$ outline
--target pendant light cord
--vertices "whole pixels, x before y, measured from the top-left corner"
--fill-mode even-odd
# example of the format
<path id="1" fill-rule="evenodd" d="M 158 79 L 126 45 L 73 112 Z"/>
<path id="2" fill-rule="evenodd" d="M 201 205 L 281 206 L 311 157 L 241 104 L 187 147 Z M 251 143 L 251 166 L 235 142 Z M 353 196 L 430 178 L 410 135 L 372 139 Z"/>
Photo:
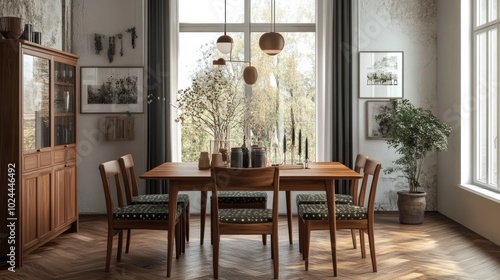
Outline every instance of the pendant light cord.
<path id="1" fill-rule="evenodd" d="M 224 35 L 226 35 L 226 28 L 227 18 L 227 14 L 226 16 L 227 12 L 226 10 L 227 8 L 227 0 L 225 0 L 224 3 L 225 3 L 224 14 L 225 18 L 224 19 Z"/>
<path id="2" fill-rule="evenodd" d="M 273 31 L 274 33 L 276 29 L 275 28 L 276 22 L 275 15 L 276 11 L 275 4 L 275 0 L 273 0 L 274 5 L 273 8 Z"/>

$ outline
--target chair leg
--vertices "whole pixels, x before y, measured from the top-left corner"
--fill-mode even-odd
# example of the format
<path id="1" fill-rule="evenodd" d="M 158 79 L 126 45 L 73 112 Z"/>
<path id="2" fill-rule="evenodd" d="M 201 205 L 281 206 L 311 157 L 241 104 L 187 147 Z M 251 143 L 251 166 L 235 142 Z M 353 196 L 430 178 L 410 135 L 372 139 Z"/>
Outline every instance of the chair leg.
<path id="1" fill-rule="evenodd" d="M 180 240 L 180 248 L 181 254 L 185 253 L 186 233 L 186 222 L 187 224 L 186 217 L 186 209 L 183 209 L 179 222 L 179 226 L 178 226 L 180 230 L 179 238 Z"/>
<path id="2" fill-rule="evenodd" d="M 303 254 L 303 239 L 302 226 L 302 222 L 300 216 L 297 216 L 298 231 L 299 239 L 299 253 Z"/>
<path id="3" fill-rule="evenodd" d="M 118 241 L 117 258 L 118 262 L 121 258 L 123 241 L 123 230 L 120 230 L 119 233 Z"/>
<path id="4" fill-rule="evenodd" d="M 200 224 L 200 245 L 203 245 L 204 241 L 205 225 L 206 211 L 207 195 L 207 191 L 201 191 L 201 206 L 200 213 L 201 211 Z"/>
<path id="5" fill-rule="evenodd" d="M 359 230 L 360 237 L 361 253 L 363 259 L 366 258 L 365 241 L 364 236 L 364 232 L 363 230 Z"/>
<path id="6" fill-rule="evenodd" d="M 182 225 L 180 223 L 182 222 L 178 221 L 180 222 L 177 222 L 174 231 L 175 229 L 175 239 L 176 255 L 176 259 L 178 259 L 180 255 L 182 250 L 181 247 L 181 239 L 182 239 L 185 237 L 181 236 L 181 229 Z"/>
<path id="7" fill-rule="evenodd" d="M 219 258 L 220 242 L 220 237 L 219 233 L 217 229 L 214 229 L 213 232 L 214 236 L 213 241 L 213 267 L 214 279 L 218 279 Z"/>
<path id="8" fill-rule="evenodd" d="M 286 191 L 286 199 L 287 217 L 288 229 L 289 239 L 289 243 L 292 244 L 293 244 L 292 225 L 292 214 L 291 195 L 291 191 Z"/>
<path id="9" fill-rule="evenodd" d="M 112 250 L 113 242 L 113 235 L 114 237 L 113 231 L 112 229 L 108 229 L 107 245 L 106 258 L 106 262 L 105 271 L 108 272 L 110 271 L 110 263 Z"/>
<path id="10" fill-rule="evenodd" d="M 351 229 L 351 233 L 353 245 L 354 250 L 355 249 L 357 248 L 356 235 L 355 230 L 353 229 Z"/>
<path id="11" fill-rule="evenodd" d="M 278 235 L 276 231 L 274 234 L 271 234 L 271 241 L 273 258 L 274 274 L 274 279 L 278 279 L 279 275 L 279 256 Z"/>
<path id="12" fill-rule="evenodd" d="M 369 227 L 368 232 L 369 243 L 370 249 L 371 258 L 372 264 L 373 272 L 377 272 L 376 254 L 375 251 L 374 232 L 374 231 L 373 227 Z"/>
<path id="13" fill-rule="evenodd" d="M 262 241 L 263 245 L 266 245 L 267 243 L 267 236 L 268 235 L 264 234 L 262 236 Z"/>
<path id="14" fill-rule="evenodd" d="M 185 222 L 186 220 L 185 228 L 185 232 L 186 242 L 189 242 L 190 224 L 190 204 L 188 203 L 186 207 L 186 217 Z"/>
<path id="15" fill-rule="evenodd" d="M 311 231 L 310 226 L 310 221 L 304 221 L 303 226 L 304 230 L 303 234 L 304 242 L 303 254 L 303 258 L 305 261 L 305 270 L 308 271 L 309 258 L 310 242 L 310 235 Z"/>
<path id="16" fill-rule="evenodd" d="M 125 253 L 128 254 L 129 252 L 130 243 L 131 237 L 131 231 L 129 228 L 127 231 L 126 247 Z"/>

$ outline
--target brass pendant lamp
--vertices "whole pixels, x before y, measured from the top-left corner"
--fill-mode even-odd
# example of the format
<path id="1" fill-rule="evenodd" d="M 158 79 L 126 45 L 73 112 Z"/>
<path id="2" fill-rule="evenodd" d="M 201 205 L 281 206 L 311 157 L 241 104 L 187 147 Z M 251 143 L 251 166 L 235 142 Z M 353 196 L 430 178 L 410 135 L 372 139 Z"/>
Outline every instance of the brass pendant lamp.
<path id="1" fill-rule="evenodd" d="M 230 53 L 232 50 L 234 41 L 233 41 L 232 37 L 231 37 L 226 34 L 227 18 L 227 14 L 226 16 L 227 10 L 227 3 L 226 5 L 227 0 L 224 1 L 225 4 L 224 13 L 225 18 L 224 19 L 224 35 L 220 36 L 217 40 L 217 48 L 221 53 L 226 54 Z"/>
<path id="2" fill-rule="evenodd" d="M 275 17 L 275 0 L 271 0 L 271 31 L 265 33 L 260 37 L 259 41 L 259 45 L 262 51 L 267 54 L 272 56 L 276 55 L 280 53 L 284 47 L 285 41 L 283 37 L 280 33 L 275 33 L 275 26 L 276 22 Z"/>

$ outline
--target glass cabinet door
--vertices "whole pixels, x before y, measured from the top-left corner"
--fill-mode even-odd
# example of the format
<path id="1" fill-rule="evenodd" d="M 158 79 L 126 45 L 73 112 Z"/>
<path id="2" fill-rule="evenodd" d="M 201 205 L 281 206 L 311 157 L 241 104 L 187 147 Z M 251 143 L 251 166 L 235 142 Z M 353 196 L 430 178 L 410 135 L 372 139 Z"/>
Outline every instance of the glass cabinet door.
<path id="1" fill-rule="evenodd" d="M 76 123 L 75 114 L 76 110 L 75 105 L 75 66 L 70 65 L 59 62 L 55 62 L 54 77 L 54 83 L 55 87 L 54 92 L 54 141 L 55 145 L 66 145 L 75 143 L 75 121 Z"/>
<path id="2" fill-rule="evenodd" d="M 25 54 L 23 57 L 23 87 L 22 91 L 23 95 L 23 151 L 38 150 L 51 145 L 50 132 L 51 123 L 50 112 L 50 61 L 47 59 Z"/>

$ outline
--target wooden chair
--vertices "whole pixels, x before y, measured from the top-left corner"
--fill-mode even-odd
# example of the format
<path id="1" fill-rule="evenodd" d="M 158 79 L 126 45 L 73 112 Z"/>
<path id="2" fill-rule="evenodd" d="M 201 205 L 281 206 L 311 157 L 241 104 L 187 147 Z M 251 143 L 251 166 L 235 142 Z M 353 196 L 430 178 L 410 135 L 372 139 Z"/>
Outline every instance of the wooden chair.
<path id="1" fill-rule="evenodd" d="M 271 234 L 271 257 L 273 258 L 274 272 L 274 278 L 278 279 L 279 269 L 278 228 L 279 172 L 278 167 L 252 168 L 232 168 L 216 167 L 211 170 L 213 184 L 212 189 L 214 216 L 212 227 L 213 235 L 213 261 L 214 279 L 218 278 L 220 240 L 220 236 L 224 234 L 246 235 L 251 234 Z M 220 209 L 218 195 L 222 191 L 273 191 L 273 200 L 272 209 L 243 209 L 239 208 Z"/>
<path id="2" fill-rule="evenodd" d="M 339 204 L 335 205 L 336 213 L 336 229 L 354 229 L 360 231 L 360 238 L 362 258 L 366 258 L 364 236 L 364 234 L 368 234 L 373 273 L 377 271 L 374 236 L 374 210 L 375 198 L 381 166 L 380 162 L 371 159 L 367 159 L 364 169 L 362 183 L 359 198 L 359 205 Z M 330 219 L 328 216 L 328 208 L 326 204 L 301 204 L 299 208 L 299 215 L 301 219 L 301 226 L 303 239 L 305 266 L 305 270 L 308 271 L 310 240 L 310 232 L 313 230 L 329 230 Z M 367 206 L 361 206 L 365 200 L 365 196 L 370 179 L 371 181 L 368 202 Z M 333 260 L 334 271 L 336 271 L 336 260 Z"/>
<path id="3" fill-rule="evenodd" d="M 263 191 L 222 191 L 218 193 L 219 209 L 267 209 L 267 193 Z M 262 234 L 262 241 L 265 246 L 266 244 L 267 238 L 265 234 Z M 211 197 L 211 212 L 214 213 L 213 202 L 213 197 Z M 211 235 L 212 245 L 213 243 L 213 236 Z M 211 214 L 211 220 L 215 216 Z"/>
<path id="4" fill-rule="evenodd" d="M 160 204 L 141 204 L 125 205 L 120 182 L 120 177 L 121 173 L 119 164 L 117 160 L 113 160 L 100 164 L 99 168 L 103 185 L 108 219 L 108 229 L 107 246 L 105 271 L 108 272 L 110 269 L 110 262 L 113 243 L 113 236 L 118 233 L 118 241 L 117 260 L 120 260 L 122 251 L 123 235 L 123 230 L 138 229 L 169 230 L 168 215 L 168 207 Z M 182 210 L 178 205 L 176 215 L 176 226 L 175 230 L 176 242 L 176 257 L 180 256 L 180 231 L 179 220 Z M 118 207 L 115 207 L 112 197 L 110 178 L 114 176 L 114 181 L 116 189 Z M 167 271 L 170 271 L 170 267 L 167 267 Z"/>
<path id="5" fill-rule="evenodd" d="M 120 167 L 125 187 L 125 192 L 128 205 L 135 204 L 159 204 L 168 205 L 169 198 L 167 194 L 147 194 L 139 195 L 138 186 L 135 173 L 135 165 L 131 154 L 128 154 L 119 158 Z M 181 252 L 184 253 L 185 249 L 185 241 L 189 241 L 190 202 L 188 194 L 178 194 L 178 205 L 181 206 L 182 211 L 181 228 L 181 234 L 185 237 L 181 241 Z M 127 254 L 129 250 L 131 234 L 129 229 L 127 236 L 126 249 Z"/>
<path id="6" fill-rule="evenodd" d="M 352 180 L 350 187 L 350 194 L 335 194 L 335 204 L 341 204 L 358 205 L 358 180 Z M 326 194 L 321 193 L 319 194 L 299 194 L 296 196 L 297 214 L 299 208 L 301 204 L 326 204 L 327 202 Z M 358 154 L 356 158 L 353 170 L 359 173 L 365 167 L 366 161 L 369 157 L 362 154 Z M 298 216 L 299 234 L 299 252 L 302 253 L 303 251 L 303 245 L 301 233 L 302 233 L 301 227 L 300 216 Z M 356 235 L 355 230 L 351 230 L 351 232 L 353 247 L 355 249 L 357 248 L 356 239 Z"/>

